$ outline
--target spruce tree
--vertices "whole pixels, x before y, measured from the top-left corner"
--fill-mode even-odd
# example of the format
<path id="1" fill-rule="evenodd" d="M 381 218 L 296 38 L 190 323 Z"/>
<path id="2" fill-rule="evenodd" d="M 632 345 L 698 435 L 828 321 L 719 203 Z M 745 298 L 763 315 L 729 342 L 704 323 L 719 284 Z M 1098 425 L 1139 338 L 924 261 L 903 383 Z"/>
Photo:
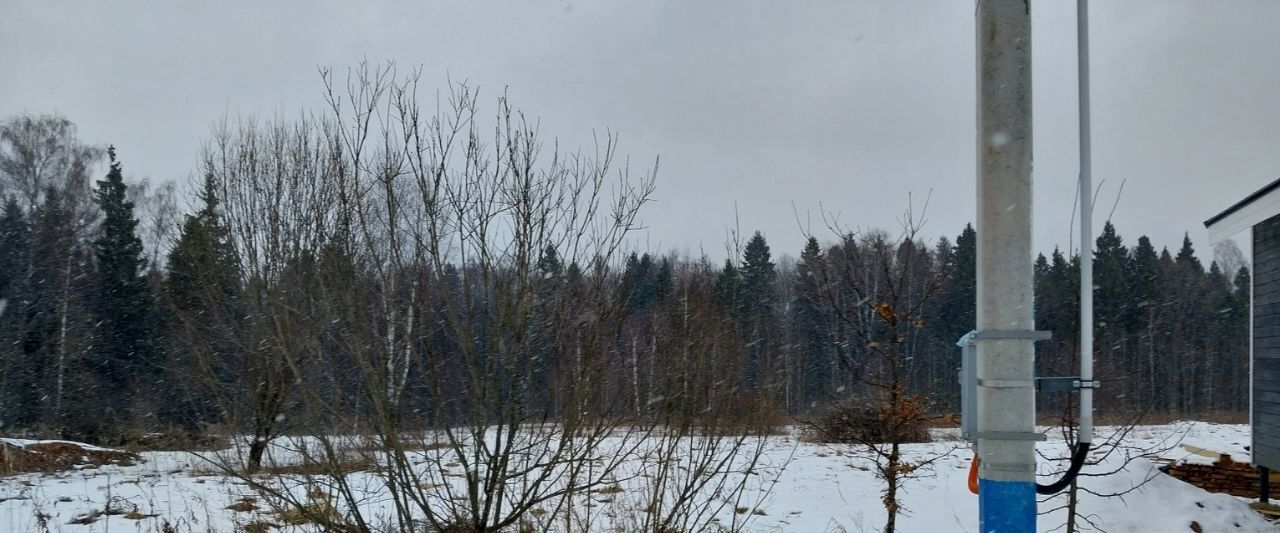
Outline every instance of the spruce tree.
<path id="1" fill-rule="evenodd" d="M 796 333 L 801 368 L 798 374 L 803 383 L 801 394 L 803 405 L 814 404 L 824 393 L 833 394 L 835 387 L 834 380 L 837 366 L 830 349 L 830 328 L 827 324 L 821 282 L 823 264 L 822 250 L 816 237 L 808 237 L 796 267 L 796 277 L 790 316 Z"/>
<path id="2" fill-rule="evenodd" d="M 200 310 L 237 299 L 240 290 L 239 273 L 239 261 L 231 241 L 230 231 L 223 222 L 218 212 L 219 201 L 211 178 L 207 177 L 201 196 L 201 209 L 185 219 L 177 242 L 168 257 L 166 288 L 166 296 L 175 308 Z"/>
<path id="3" fill-rule="evenodd" d="M 1045 293 L 1049 284 L 1049 276 L 1050 268 L 1048 260 L 1044 254 L 1040 253 L 1033 264 L 1034 310 L 1034 316 L 1037 330 L 1045 330 L 1054 323 L 1049 318 L 1049 310 L 1054 303 L 1051 299 L 1045 297 Z M 1050 347 L 1043 343 L 1037 343 L 1034 347 L 1037 376 L 1043 374 L 1044 363 L 1052 357 Z"/>
<path id="4" fill-rule="evenodd" d="M 1126 275 L 1129 265 L 1128 251 L 1112 222 L 1106 221 L 1102 232 L 1096 239 L 1093 255 L 1095 323 L 1099 333 L 1104 339 L 1118 339 L 1124 332 L 1124 323 L 1129 307 L 1129 293 Z M 1099 346 L 1106 346 L 1105 342 L 1100 342 Z"/>
<path id="5" fill-rule="evenodd" d="M 1226 317 L 1229 328 L 1225 334 L 1226 342 L 1230 345 L 1231 371 L 1229 378 L 1231 385 L 1230 402 L 1224 407 L 1241 411 L 1247 411 L 1249 407 L 1249 375 L 1251 362 L 1250 343 L 1250 316 L 1249 311 L 1251 292 L 1251 280 L 1249 268 L 1242 265 L 1233 278 L 1230 314 Z"/>
<path id="6" fill-rule="evenodd" d="M 768 244 L 760 232 L 756 231 L 744 249 L 741 273 L 743 296 L 743 312 L 748 320 L 765 318 L 771 313 L 774 299 L 774 285 L 777 275 Z"/>
<path id="7" fill-rule="evenodd" d="M 1248 267 L 1242 267 L 1237 272 L 1233 279 L 1233 286 L 1237 299 L 1241 301 L 1241 305 L 1245 306 L 1244 311 L 1247 315 L 1248 310 L 1247 307 L 1249 302 L 1251 289 L 1251 275 Z"/>
<path id="8" fill-rule="evenodd" d="M 583 282 L 584 276 L 581 268 L 577 262 L 574 261 L 569 264 L 565 274 L 566 283 L 571 291 L 571 294 L 575 292 L 579 285 Z"/>
<path id="9" fill-rule="evenodd" d="M 652 280 L 653 287 L 651 292 L 657 302 L 663 302 L 669 297 L 672 291 L 674 283 L 674 277 L 673 268 L 669 259 L 663 258 L 661 264 L 658 268 Z"/>
<path id="10" fill-rule="evenodd" d="M 89 362 L 106 394 L 101 404 L 109 416 L 123 414 L 147 392 L 163 386 L 155 381 L 160 375 L 156 358 L 153 301 L 147 277 L 142 242 L 136 233 L 138 222 L 133 213 L 134 204 L 128 200 L 120 163 L 116 160 L 114 146 L 108 149 L 110 165 L 106 178 L 97 181 L 94 199 L 104 215 L 99 236 L 94 243 L 97 269 L 94 311 L 99 324 L 96 346 Z M 140 390 L 145 385 L 149 391 Z"/>
<path id="11" fill-rule="evenodd" d="M 1127 322 L 1131 316 L 1130 293 L 1126 277 L 1129 266 L 1128 251 L 1114 225 L 1107 220 L 1100 235 L 1096 238 L 1093 259 L 1094 332 L 1095 336 L 1094 353 L 1099 375 L 1118 375 L 1116 371 L 1131 364 L 1131 353 L 1129 349 Z M 1098 392 L 1101 401 L 1106 401 L 1115 388 Z"/>
<path id="12" fill-rule="evenodd" d="M 1199 406 L 1204 398 L 1202 394 L 1190 395 L 1189 391 L 1205 391 L 1204 375 L 1206 368 L 1205 358 L 1209 316 L 1206 312 L 1206 273 L 1202 263 L 1196 256 L 1190 237 L 1184 234 L 1184 240 L 1174 260 L 1168 288 L 1172 315 L 1171 336 L 1173 346 L 1170 352 L 1171 362 L 1177 369 L 1172 381 L 1164 385 L 1171 391 L 1168 400 L 1170 409 L 1181 414 L 1188 414 Z"/>
<path id="13" fill-rule="evenodd" d="M 1184 233 L 1184 238 L 1182 246 L 1175 259 L 1176 263 L 1186 269 L 1196 274 L 1202 274 L 1204 270 L 1202 263 L 1196 258 L 1194 248 L 1188 234 Z"/>
<path id="14" fill-rule="evenodd" d="M 19 427 L 31 424 L 37 411 L 34 390 L 30 383 L 35 359 L 24 357 L 23 349 L 24 331 L 24 317 L 29 306 L 30 298 L 24 294 L 29 279 L 28 274 L 30 230 L 26 217 L 16 200 L 10 196 L 5 203 L 0 219 L 0 427 Z"/>
<path id="15" fill-rule="evenodd" d="M 1158 262 L 1162 278 L 1168 280 L 1168 276 L 1172 271 L 1175 263 L 1167 247 L 1162 247 L 1162 248 Z"/>
<path id="16" fill-rule="evenodd" d="M 16 290 L 28 271 L 28 259 L 29 227 L 26 217 L 16 199 L 8 197 L 0 214 L 0 301 L 8 302 L 16 294 Z M 0 308 L 0 316 L 4 315 L 6 304 Z"/>
<path id="17" fill-rule="evenodd" d="M 1158 368 L 1157 333 L 1165 319 L 1162 305 L 1165 298 L 1160 258 L 1149 238 L 1144 235 L 1139 238 L 1131 256 L 1126 277 L 1133 303 L 1129 313 L 1128 328 L 1132 339 L 1133 363 L 1131 370 L 1141 377 L 1138 383 L 1141 393 L 1138 397 L 1144 406 L 1152 406 L 1158 401 L 1156 384 Z"/>
<path id="18" fill-rule="evenodd" d="M 1211 263 L 1206 280 L 1209 285 L 1210 290 L 1227 292 L 1230 282 L 1226 275 L 1220 267 L 1215 259 Z"/>
<path id="19" fill-rule="evenodd" d="M 233 382 L 235 348 L 233 335 L 243 327 L 239 260 L 231 241 L 230 232 L 218 213 L 219 202 L 212 178 L 207 175 L 201 195 L 201 209 L 185 219 L 178 240 L 167 259 L 167 276 L 163 286 L 163 299 L 173 357 L 168 374 L 182 386 L 171 387 L 163 412 L 166 421 L 189 427 L 198 422 L 215 420 L 214 392 L 206 386 L 219 386 Z"/>
<path id="20" fill-rule="evenodd" d="M 1247 315 L 1240 317 L 1234 316 L 1235 293 L 1231 278 L 1221 268 L 1216 260 L 1211 263 L 1203 282 L 1204 293 L 1201 310 L 1205 323 L 1200 325 L 1201 330 L 1207 337 L 1203 350 L 1203 381 L 1205 388 L 1201 392 L 1205 398 L 1199 409 L 1212 409 L 1235 403 L 1233 396 L 1238 389 L 1232 381 L 1235 367 L 1241 366 L 1231 341 L 1232 334 L 1242 333 L 1247 337 L 1247 330 L 1242 331 L 1236 328 L 1237 324 L 1247 321 Z"/>
<path id="21" fill-rule="evenodd" d="M 742 281 L 740 271 L 731 259 L 726 259 L 724 266 L 717 275 L 714 288 L 716 299 L 722 308 L 735 317 L 739 315 L 739 303 L 741 299 L 741 291 Z"/>
<path id="22" fill-rule="evenodd" d="M 1154 307 L 1159 304 L 1161 282 L 1160 278 L 1159 257 L 1149 238 L 1146 235 L 1139 237 L 1137 246 L 1133 250 L 1126 274 L 1127 283 L 1132 293 L 1134 303 L 1131 322 L 1133 330 L 1145 327 Z"/>
<path id="23" fill-rule="evenodd" d="M 545 279 L 551 279 L 558 278 L 563 272 L 563 265 L 554 246 L 548 244 L 542 252 L 537 263 L 538 272 L 541 277 Z"/>
<path id="24" fill-rule="evenodd" d="M 939 311 L 940 333 L 944 341 L 949 339 L 953 343 L 963 335 L 976 328 L 976 232 L 971 224 L 967 224 L 960 235 L 956 238 L 949 263 L 945 267 L 944 288 L 942 293 Z"/>
<path id="25" fill-rule="evenodd" d="M 1038 288 L 1044 283 L 1049 271 L 1049 264 L 1047 258 L 1043 253 L 1039 253 L 1033 265 L 1033 284 L 1037 289 L 1036 293 L 1039 294 Z M 1041 316 L 1041 302 L 1036 301 L 1036 317 Z"/>
<path id="26" fill-rule="evenodd" d="M 772 340 L 776 339 L 773 315 L 776 274 L 775 265 L 772 261 L 769 247 L 761 233 L 756 231 L 745 247 L 740 272 L 741 284 L 739 306 L 739 319 L 747 336 L 747 359 L 745 363 L 744 377 L 748 386 L 768 386 L 777 369 L 772 356 Z"/>
<path id="27" fill-rule="evenodd" d="M 661 289 L 657 271 L 652 256 L 647 253 L 640 256 L 633 252 L 628 258 L 623 275 L 623 289 L 628 293 L 627 308 L 629 312 L 638 312 L 649 308 L 658 300 Z"/>

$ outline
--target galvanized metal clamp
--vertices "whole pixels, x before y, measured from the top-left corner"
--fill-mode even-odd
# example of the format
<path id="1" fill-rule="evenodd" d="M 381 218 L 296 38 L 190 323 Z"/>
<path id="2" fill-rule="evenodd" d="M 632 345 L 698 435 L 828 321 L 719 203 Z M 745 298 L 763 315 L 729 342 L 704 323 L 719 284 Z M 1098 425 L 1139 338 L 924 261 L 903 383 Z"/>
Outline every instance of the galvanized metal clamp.
<path id="1" fill-rule="evenodd" d="M 1098 380 L 1082 380 L 1078 377 L 1038 377 L 1036 380 L 1036 389 L 1043 392 L 1070 392 L 1085 389 L 1099 389 L 1102 383 Z"/>
<path id="2" fill-rule="evenodd" d="M 1053 337 L 1051 331 L 1026 330 L 983 330 L 969 333 L 971 339 L 976 340 L 1030 340 L 1034 342 L 1049 340 Z"/>

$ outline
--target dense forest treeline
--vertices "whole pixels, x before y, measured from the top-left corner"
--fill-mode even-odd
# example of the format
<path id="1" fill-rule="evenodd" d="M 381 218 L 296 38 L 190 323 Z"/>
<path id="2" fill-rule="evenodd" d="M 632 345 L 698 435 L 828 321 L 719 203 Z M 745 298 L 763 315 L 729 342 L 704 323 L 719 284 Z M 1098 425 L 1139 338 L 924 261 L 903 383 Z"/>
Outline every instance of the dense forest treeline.
<path id="1" fill-rule="evenodd" d="M 588 412 L 617 418 L 660 413 L 671 420 L 813 414 L 841 400 L 872 396 L 888 375 L 899 384 L 881 388 L 922 397 L 933 414 L 958 410 L 958 338 L 974 327 L 976 233 L 967 226 L 954 238 L 925 243 L 912 232 L 861 231 L 767 241 L 758 231 L 727 261 L 624 249 L 633 221 L 652 189 L 652 174 L 611 186 L 612 140 L 593 156 L 558 154 L 538 160 L 533 129 L 503 106 L 496 139 L 478 141 L 472 96 L 462 90 L 452 117 L 378 138 L 345 123 L 335 100 L 335 119 L 238 123 L 216 129 L 201 156 L 201 186 L 186 217 L 175 216 L 172 188 L 150 189 L 124 181 L 126 154 L 81 143 L 70 120 L 50 116 L 9 118 L 0 130 L 0 431 L 111 441 L 155 428 L 228 426 L 266 438 L 310 423 L 349 429 L 388 420 L 404 426 L 448 425 L 478 420 L 568 420 Z M 1249 271 L 1238 259 L 1205 267 L 1188 237 L 1173 253 L 1141 237 L 1129 243 L 1107 222 L 1095 248 L 1098 407 L 1103 412 L 1153 411 L 1183 416 L 1247 409 Z M 1056 250 L 1035 260 L 1036 326 L 1054 335 L 1036 348 L 1041 375 L 1073 375 L 1077 366 L 1079 257 Z M 422 141 L 462 133 L 457 150 Z M 1042 412 L 1063 410 L 1061 398 L 1041 397 Z M 898 348 L 884 356 L 884 341 Z M 781 260 L 779 249 L 799 255 Z"/>

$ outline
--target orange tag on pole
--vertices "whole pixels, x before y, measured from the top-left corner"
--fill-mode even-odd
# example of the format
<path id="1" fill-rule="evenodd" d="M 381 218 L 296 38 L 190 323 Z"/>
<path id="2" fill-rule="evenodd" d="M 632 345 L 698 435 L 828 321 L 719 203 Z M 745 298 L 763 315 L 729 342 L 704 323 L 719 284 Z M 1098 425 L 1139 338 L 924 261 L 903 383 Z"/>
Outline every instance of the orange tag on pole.
<path id="1" fill-rule="evenodd" d="M 968 487 L 970 492 L 977 495 L 979 492 L 978 476 L 979 466 L 979 458 L 976 451 L 972 460 L 968 476 Z"/>

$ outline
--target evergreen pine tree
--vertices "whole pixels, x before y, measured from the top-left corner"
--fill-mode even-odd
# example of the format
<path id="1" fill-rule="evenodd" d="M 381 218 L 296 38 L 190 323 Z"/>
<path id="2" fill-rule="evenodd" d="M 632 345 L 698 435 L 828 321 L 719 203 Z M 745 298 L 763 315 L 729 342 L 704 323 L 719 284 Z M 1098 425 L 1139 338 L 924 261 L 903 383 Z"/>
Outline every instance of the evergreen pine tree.
<path id="1" fill-rule="evenodd" d="M 1051 331 L 1052 337 L 1049 341 L 1036 343 L 1036 375 L 1051 376 L 1074 375 L 1078 366 L 1077 352 L 1079 329 L 1079 265 L 1078 256 L 1067 257 L 1060 248 L 1055 248 L 1044 263 L 1035 287 L 1036 315 L 1036 330 Z M 1060 414 L 1065 405 L 1063 396 L 1046 395 L 1039 407 L 1045 412 Z"/>
<path id="2" fill-rule="evenodd" d="M 644 281 L 647 265 L 641 261 L 640 257 L 636 252 L 632 252 L 628 257 L 624 267 L 622 278 L 622 289 L 626 296 L 626 309 L 629 313 L 637 311 L 642 307 L 645 299 L 644 290 Z"/>
<path id="3" fill-rule="evenodd" d="M 25 215 L 14 197 L 8 197 L 0 214 L 0 301 L 7 301 L 13 298 L 18 287 L 25 277 L 28 269 L 29 226 Z M 0 316 L 4 315 L 4 309 L 0 307 Z"/>
<path id="4" fill-rule="evenodd" d="M 1235 387 L 1230 377 L 1240 362 L 1235 360 L 1230 335 L 1240 331 L 1234 326 L 1248 317 L 1233 317 L 1235 297 L 1232 282 L 1216 260 L 1211 262 L 1209 270 L 1203 280 L 1203 296 L 1201 311 L 1206 323 L 1198 325 L 1203 333 L 1209 337 L 1204 343 L 1203 354 L 1204 361 L 1202 382 L 1206 388 L 1200 391 L 1206 397 L 1199 409 L 1213 409 L 1231 403 Z"/>
<path id="5" fill-rule="evenodd" d="M 1097 237 L 1093 254 L 1095 322 L 1098 333 L 1106 339 L 1119 340 L 1124 333 L 1125 320 L 1129 306 L 1129 287 L 1126 274 L 1129 268 L 1128 252 L 1112 223 L 1107 220 L 1101 234 Z M 1100 347 L 1106 343 L 1099 342 Z"/>
<path id="6" fill-rule="evenodd" d="M 114 415 L 124 414 L 135 400 L 161 386 L 155 379 L 160 376 L 156 355 L 153 302 L 149 284 L 145 276 L 146 267 L 142 242 L 135 232 L 138 222 L 133 213 L 133 203 L 128 200 L 120 166 L 113 147 L 108 149 L 110 168 L 105 178 L 97 182 L 94 199 L 104 215 L 99 236 L 93 244 L 98 267 L 94 300 L 94 311 L 99 324 L 96 347 L 89 362 L 106 394 L 100 406 L 107 411 L 107 421 Z M 151 390 L 142 391 L 144 385 Z"/>
<path id="7" fill-rule="evenodd" d="M 1057 325 L 1050 319 L 1049 312 L 1055 302 L 1045 296 L 1050 283 L 1049 279 L 1050 267 L 1048 259 L 1044 254 L 1040 253 L 1033 264 L 1034 310 L 1034 316 L 1037 330 L 1044 330 Z M 1043 374 L 1043 363 L 1050 358 L 1049 347 L 1042 343 L 1037 343 L 1034 348 L 1036 355 L 1036 370 L 1037 374 Z"/>
<path id="8" fill-rule="evenodd" d="M 796 277 L 790 316 L 796 336 L 800 369 L 798 375 L 801 382 L 801 405 L 813 404 L 824 394 L 834 393 L 834 380 L 838 363 L 834 358 L 830 346 L 830 328 L 826 322 L 826 314 L 821 292 L 822 260 L 822 250 L 816 237 L 808 237 L 796 267 Z"/>
<path id="9" fill-rule="evenodd" d="M 627 268 L 623 276 L 627 290 L 631 295 L 627 302 L 627 309 L 633 311 L 642 311 L 648 309 L 657 301 L 657 270 L 653 264 L 653 257 L 648 254 L 641 255 L 638 260 L 634 251 L 627 260 Z"/>
<path id="10" fill-rule="evenodd" d="M 1137 246 L 1133 249 L 1126 274 L 1127 283 L 1132 295 L 1132 306 L 1129 311 L 1128 330 L 1132 341 L 1130 345 L 1133 351 L 1130 371 L 1136 377 L 1141 394 L 1135 399 L 1140 399 L 1142 405 L 1151 406 L 1158 402 L 1156 383 L 1158 379 L 1157 333 L 1163 326 L 1164 283 L 1159 255 L 1146 235 L 1139 237 Z"/>
<path id="11" fill-rule="evenodd" d="M 232 243 L 229 229 L 223 222 L 218 212 L 219 201 L 211 178 L 206 178 L 205 185 L 200 197 L 201 209 L 184 221 L 178 240 L 168 257 L 167 276 L 165 287 L 166 296 L 175 308 L 196 310 L 200 312 L 214 304 L 237 299 L 240 289 L 239 260 Z"/>
<path id="12" fill-rule="evenodd" d="M 28 275 L 30 230 L 26 217 L 16 200 L 10 196 L 6 201 L 0 219 L 0 427 L 19 427 L 31 424 L 37 411 L 35 403 L 34 390 L 30 383 L 35 360 L 24 356 L 23 347 L 24 317 L 29 306 L 29 297 L 24 294 L 29 279 Z"/>
<path id="13" fill-rule="evenodd" d="M 1251 289 L 1251 276 L 1248 267 L 1242 267 L 1237 272 L 1233 279 L 1233 286 L 1237 299 L 1245 306 L 1244 311 L 1247 315 L 1248 310 L 1247 307 L 1249 302 Z"/>
<path id="14" fill-rule="evenodd" d="M 563 265 L 554 246 L 548 244 L 543 251 L 537 263 L 537 267 L 540 275 L 544 278 L 558 278 L 563 272 Z"/>
<path id="15" fill-rule="evenodd" d="M 1158 262 L 1162 277 L 1171 272 L 1175 263 L 1167 247 L 1162 247 L 1162 248 Z"/>
<path id="16" fill-rule="evenodd" d="M 1204 270 L 1203 266 L 1199 259 L 1195 257 L 1195 252 L 1188 234 L 1184 233 L 1184 238 L 1182 246 L 1177 255 L 1175 260 L 1177 264 L 1188 270 L 1197 274 L 1202 274 Z"/>
<path id="17" fill-rule="evenodd" d="M 1226 292 L 1230 292 L 1230 281 L 1219 266 L 1218 262 L 1214 259 L 1211 263 L 1206 280 L 1209 285 L 1210 290 Z"/>
<path id="18" fill-rule="evenodd" d="M 1229 388 L 1229 400 L 1223 407 L 1245 412 L 1249 407 L 1250 335 L 1250 318 L 1251 276 L 1248 267 L 1242 265 L 1235 274 L 1232 284 L 1232 296 L 1230 300 L 1230 313 L 1226 318 L 1229 329 L 1223 334 L 1229 346 L 1228 356 L 1231 370 L 1228 376 Z"/>
<path id="19" fill-rule="evenodd" d="M 1114 225 L 1107 220 L 1100 235 L 1096 238 L 1093 257 L 1094 338 L 1094 354 L 1098 376 L 1115 376 L 1124 375 L 1119 371 L 1132 363 L 1128 332 L 1128 321 L 1131 316 L 1131 297 L 1127 276 L 1129 265 L 1128 251 Z M 1098 392 L 1100 402 L 1108 401 L 1112 404 L 1129 401 L 1128 396 L 1110 396 L 1117 388 Z"/>
<path id="20" fill-rule="evenodd" d="M 658 268 L 652 280 L 653 287 L 651 292 L 657 302 L 665 301 L 671 293 L 674 285 L 674 278 L 673 269 L 669 259 L 663 258 L 661 264 Z"/>
<path id="21" fill-rule="evenodd" d="M 740 272 L 731 259 L 726 259 L 724 266 L 717 275 L 714 288 L 717 301 L 730 315 L 735 317 L 739 315 L 739 303 L 741 299 L 741 291 L 742 281 Z"/>
<path id="22" fill-rule="evenodd" d="M 744 250 L 741 272 L 743 296 L 742 306 L 745 317 L 749 320 L 766 318 L 772 311 L 774 300 L 774 283 L 777 276 L 775 265 L 772 261 L 769 245 L 758 230 L 748 242 Z"/>
<path id="23" fill-rule="evenodd" d="M 575 288 L 582 282 L 583 278 L 582 270 L 578 263 L 575 261 L 569 264 L 565 274 L 566 282 L 571 289 Z"/>
<path id="24" fill-rule="evenodd" d="M 206 387 L 232 383 L 234 348 L 232 336 L 241 326 L 242 311 L 239 260 L 230 238 L 230 232 L 217 212 L 219 203 L 212 178 L 207 176 L 200 198 L 201 209 L 185 219 L 178 240 L 167 259 L 167 275 L 163 287 L 173 357 L 169 375 L 184 386 L 171 388 L 162 413 L 167 421 L 189 427 L 195 422 L 216 420 L 213 392 Z"/>
<path id="25" fill-rule="evenodd" d="M 739 320 L 743 325 L 748 341 L 747 359 L 745 363 L 744 375 L 748 386 L 769 386 L 773 384 L 771 379 L 778 370 L 773 357 L 773 342 L 778 336 L 774 334 L 776 329 L 773 317 L 777 275 L 768 244 L 760 232 L 756 231 L 745 247 L 740 272 L 741 284 L 739 306 Z"/>
<path id="26" fill-rule="evenodd" d="M 1045 254 L 1039 253 L 1033 265 L 1033 283 L 1037 290 L 1037 296 L 1039 293 L 1039 288 L 1045 281 L 1049 271 L 1049 264 Z M 1037 301 L 1036 312 L 1038 318 L 1041 314 L 1041 302 Z"/>
<path id="27" fill-rule="evenodd" d="M 1170 362 L 1179 369 L 1171 377 L 1170 382 L 1163 385 L 1169 391 L 1167 400 L 1169 409 L 1180 414 L 1189 414 L 1205 402 L 1204 394 L 1188 395 L 1187 391 L 1207 392 L 1204 381 L 1206 368 L 1206 343 L 1210 316 L 1206 311 L 1206 307 L 1216 304 L 1206 301 L 1206 271 L 1196 255 L 1189 236 L 1184 234 L 1184 240 L 1172 263 L 1172 271 L 1168 276 L 1167 288 L 1171 315 L 1171 333 Z"/>
<path id="28" fill-rule="evenodd" d="M 1137 246 L 1133 250 L 1126 274 L 1127 283 L 1133 296 L 1133 302 L 1132 317 L 1130 321 L 1132 330 L 1139 330 L 1145 327 L 1153 310 L 1159 303 L 1161 282 L 1160 277 L 1159 258 L 1149 238 L 1146 235 L 1139 237 Z"/>
<path id="29" fill-rule="evenodd" d="M 940 333 L 944 340 L 949 339 L 953 343 L 963 335 L 976 328 L 976 241 L 976 232 L 971 224 L 967 224 L 961 234 L 956 238 L 949 264 L 945 266 L 946 270 L 943 292 L 939 311 Z"/>

